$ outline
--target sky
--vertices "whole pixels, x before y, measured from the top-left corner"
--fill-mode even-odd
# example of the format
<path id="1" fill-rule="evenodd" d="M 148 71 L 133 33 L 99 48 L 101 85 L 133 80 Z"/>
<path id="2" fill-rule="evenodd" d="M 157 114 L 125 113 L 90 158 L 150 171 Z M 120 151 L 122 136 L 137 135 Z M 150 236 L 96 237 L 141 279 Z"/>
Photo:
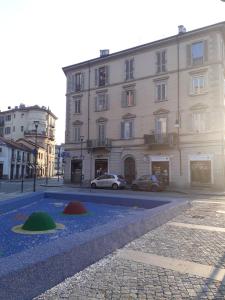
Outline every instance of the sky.
<path id="1" fill-rule="evenodd" d="M 178 25 L 184 25 L 188 31 L 216 23 L 225 21 L 225 3 L 220 0 L 190 0 L 186 1 L 170 0 L 129 0 L 30 0 L 0 0 L 0 110 L 4 111 L 9 106 L 14 107 L 22 103 L 28 106 L 38 104 L 36 105 L 49 107 L 58 119 L 56 123 L 56 142 L 59 144 L 64 142 L 65 131 L 66 87 L 66 78 L 61 68 L 79 62 L 98 57 L 100 49 L 109 49 L 111 53 L 174 35 L 178 33 Z"/>

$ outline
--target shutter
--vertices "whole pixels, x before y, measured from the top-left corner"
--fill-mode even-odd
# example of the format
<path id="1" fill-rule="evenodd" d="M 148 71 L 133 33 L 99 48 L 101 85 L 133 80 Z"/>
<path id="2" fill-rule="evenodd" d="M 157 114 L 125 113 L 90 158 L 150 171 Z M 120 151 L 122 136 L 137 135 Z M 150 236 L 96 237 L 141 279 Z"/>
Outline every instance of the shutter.
<path id="1" fill-rule="evenodd" d="M 136 90 L 133 90 L 133 105 L 136 106 Z"/>
<path id="2" fill-rule="evenodd" d="M 72 82 L 71 91 L 74 92 L 75 90 L 75 74 L 72 74 Z"/>
<path id="3" fill-rule="evenodd" d="M 130 79 L 133 79 L 134 77 L 134 59 L 131 59 L 130 62 Z"/>
<path id="4" fill-rule="evenodd" d="M 109 66 L 105 66 L 105 85 L 108 85 L 109 83 Z"/>
<path id="5" fill-rule="evenodd" d="M 192 55 L 191 50 L 191 45 L 189 44 L 187 45 L 186 46 L 186 52 L 187 66 L 190 66 L 191 64 L 191 59 Z"/>
<path id="6" fill-rule="evenodd" d="M 109 110 L 109 98 L 108 94 L 105 94 L 105 110 Z"/>
<path id="7" fill-rule="evenodd" d="M 81 73 L 81 90 L 84 90 L 84 73 Z"/>
<path id="8" fill-rule="evenodd" d="M 98 111 L 98 97 L 96 95 L 95 100 L 95 111 Z"/>
<path id="9" fill-rule="evenodd" d="M 123 106 L 123 108 L 127 106 L 126 99 L 126 91 L 122 91 L 121 105 L 122 108 Z"/>
<path id="10" fill-rule="evenodd" d="M 72 88 L 72 80 L 71 75 L 70 73 L 67 77 L 67 92 L 71 92 Z"/>
<path id="11" fill-rule="evenodd" d="M 161 72 L 161 68 L 160 67 L 161 63 L 161 59 L 160 52 L 157 52 L 156 55 L 156 72 L 159 73 Z"/>
<path id="12" fill-rule="evenodd" d="M 207 62 L 208 60 L 208 42 L 206 39 L 204 42 L 204 62 Z"/>
<path id="13" fill-rule="evenodd" d="M 129 60 L 126 60 L 125 63 L 125 71 L 124 69 L 125 76 L 125 80 L 128 80 L 129 78 Z"/>
<path id="14" fill-rule="evenodd" d="M 162 58 L 161 57 L 162 61 L 161 63 L 162 65 L 162 72 L 165 72 L 166 70 L 166 51 L 165 50 L 161 52 Z"/>
<path id="15" fill-rule="evenodd" d="M 133 136 L 133 121 L 130 121 L 129 123 L 129 127 L 130 131 L 129 129 L 130 133 L 129 131 L 129 137 L 132 138 Z"/>
<path id="16" fill-rule="evenodd" d="M 98 69 L 95 69 L 95 86 L 98 86 L 99 80 L 99 75 L 98 77 L 99 74 Z"/>
<path id="17" fill-rule="evenodd" d="M 125 125 L 123 121 L 121 123 L 121 138 L 124 139 L 124 125 Z"/>

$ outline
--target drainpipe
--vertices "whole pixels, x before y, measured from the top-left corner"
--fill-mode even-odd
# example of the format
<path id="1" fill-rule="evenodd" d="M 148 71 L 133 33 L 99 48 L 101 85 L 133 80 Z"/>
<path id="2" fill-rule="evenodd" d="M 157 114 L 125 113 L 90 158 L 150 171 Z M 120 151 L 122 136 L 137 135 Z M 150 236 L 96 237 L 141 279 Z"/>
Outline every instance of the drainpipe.
<path id="1" fill-rule="evenodd" d="M 182 155 L 180 145 L 180 109 L 180 52 L 179 35 L 177 38 L 177 120 L 178 124 L 177 131 L 178 136 L 177 137 L 177 147 L 179 155 L 179 168 L 180 176 L 182 176 Z"/>
<path id="2" fill-rule="evenodd" d="M 88 133 L 87 140 L 88 142 L 87 147 L 87 151 L 90 155 L 90 181 L 91 183 L 92 175 L 92 150 L 93 149 L 89 148 L 90 132 L 90 77 L 91 73 L 90 62 L 88 65 Z"/>
<path id="3" fill-rule="evenodd" d="M 91 70 L 90 67 L 90 62 L 88 65 L 88 135 L 87 139 L 89 142 L 90 134 L 90 74 Z"/>

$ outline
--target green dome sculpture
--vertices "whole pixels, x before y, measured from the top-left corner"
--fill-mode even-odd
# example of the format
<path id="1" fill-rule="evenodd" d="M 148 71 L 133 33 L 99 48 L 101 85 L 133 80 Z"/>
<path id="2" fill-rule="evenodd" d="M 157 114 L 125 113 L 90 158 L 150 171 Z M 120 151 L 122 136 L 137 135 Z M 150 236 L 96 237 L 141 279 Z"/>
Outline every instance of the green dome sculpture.
<path id="1" fill-rule="evenodd" d="M 44 212 L 35 212 L 31 214 L 25 222 L 22 227 L 23 230 L 32 231 L 41 231 L 54 229 L 56 228 L 56 224 L 50 215 Z"/>

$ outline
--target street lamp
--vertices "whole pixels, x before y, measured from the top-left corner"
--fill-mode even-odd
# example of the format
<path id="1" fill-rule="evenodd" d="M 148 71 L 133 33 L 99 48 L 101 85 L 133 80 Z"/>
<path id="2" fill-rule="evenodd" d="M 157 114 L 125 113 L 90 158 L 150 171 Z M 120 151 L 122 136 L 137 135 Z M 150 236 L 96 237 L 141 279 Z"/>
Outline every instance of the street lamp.
<path id="1" fill-rule="evenodd" d="M 46 185 L 48 185 L 48 181 L 49 167 L 49 155 L 48 157 L 49 153 L 49 144 L 47 144 L 47 150 L 45 151 L 47 151 L 46 155 L 47 153 L 46 166 Z"/>
<path id="2" fill-rule="evenodd" d="M 84 136 L 80 136 L 81 148 L 81 156 L 80 154 L 81 161 L 81 171 L 80 182 L 80 186 L 82 186 L 83 174 L 83 155 L 82 150 L 83 152 L 83 146 Z"/>
<path id="3" fill-rule="evenodd" d="M 39 121 L 34 121 L 35 129 L 35 144 L 34 159 L 34 177 L 33 188 L 33 192 L 37 191 L 36 190 L 36 185 L 37 169 L 37 131 L 39 123 Z"/>
<path id="4" fill-rule="evenodd" d="M 60 163 L 61 151 L 61 147 L 58 148 L 57 161 L 57 172 L 58 176 L 57 174 L 58 178 L 58 182 L 59 181 L 59 177 L 60 173 L 59 175 L 60 171 Z"/>

